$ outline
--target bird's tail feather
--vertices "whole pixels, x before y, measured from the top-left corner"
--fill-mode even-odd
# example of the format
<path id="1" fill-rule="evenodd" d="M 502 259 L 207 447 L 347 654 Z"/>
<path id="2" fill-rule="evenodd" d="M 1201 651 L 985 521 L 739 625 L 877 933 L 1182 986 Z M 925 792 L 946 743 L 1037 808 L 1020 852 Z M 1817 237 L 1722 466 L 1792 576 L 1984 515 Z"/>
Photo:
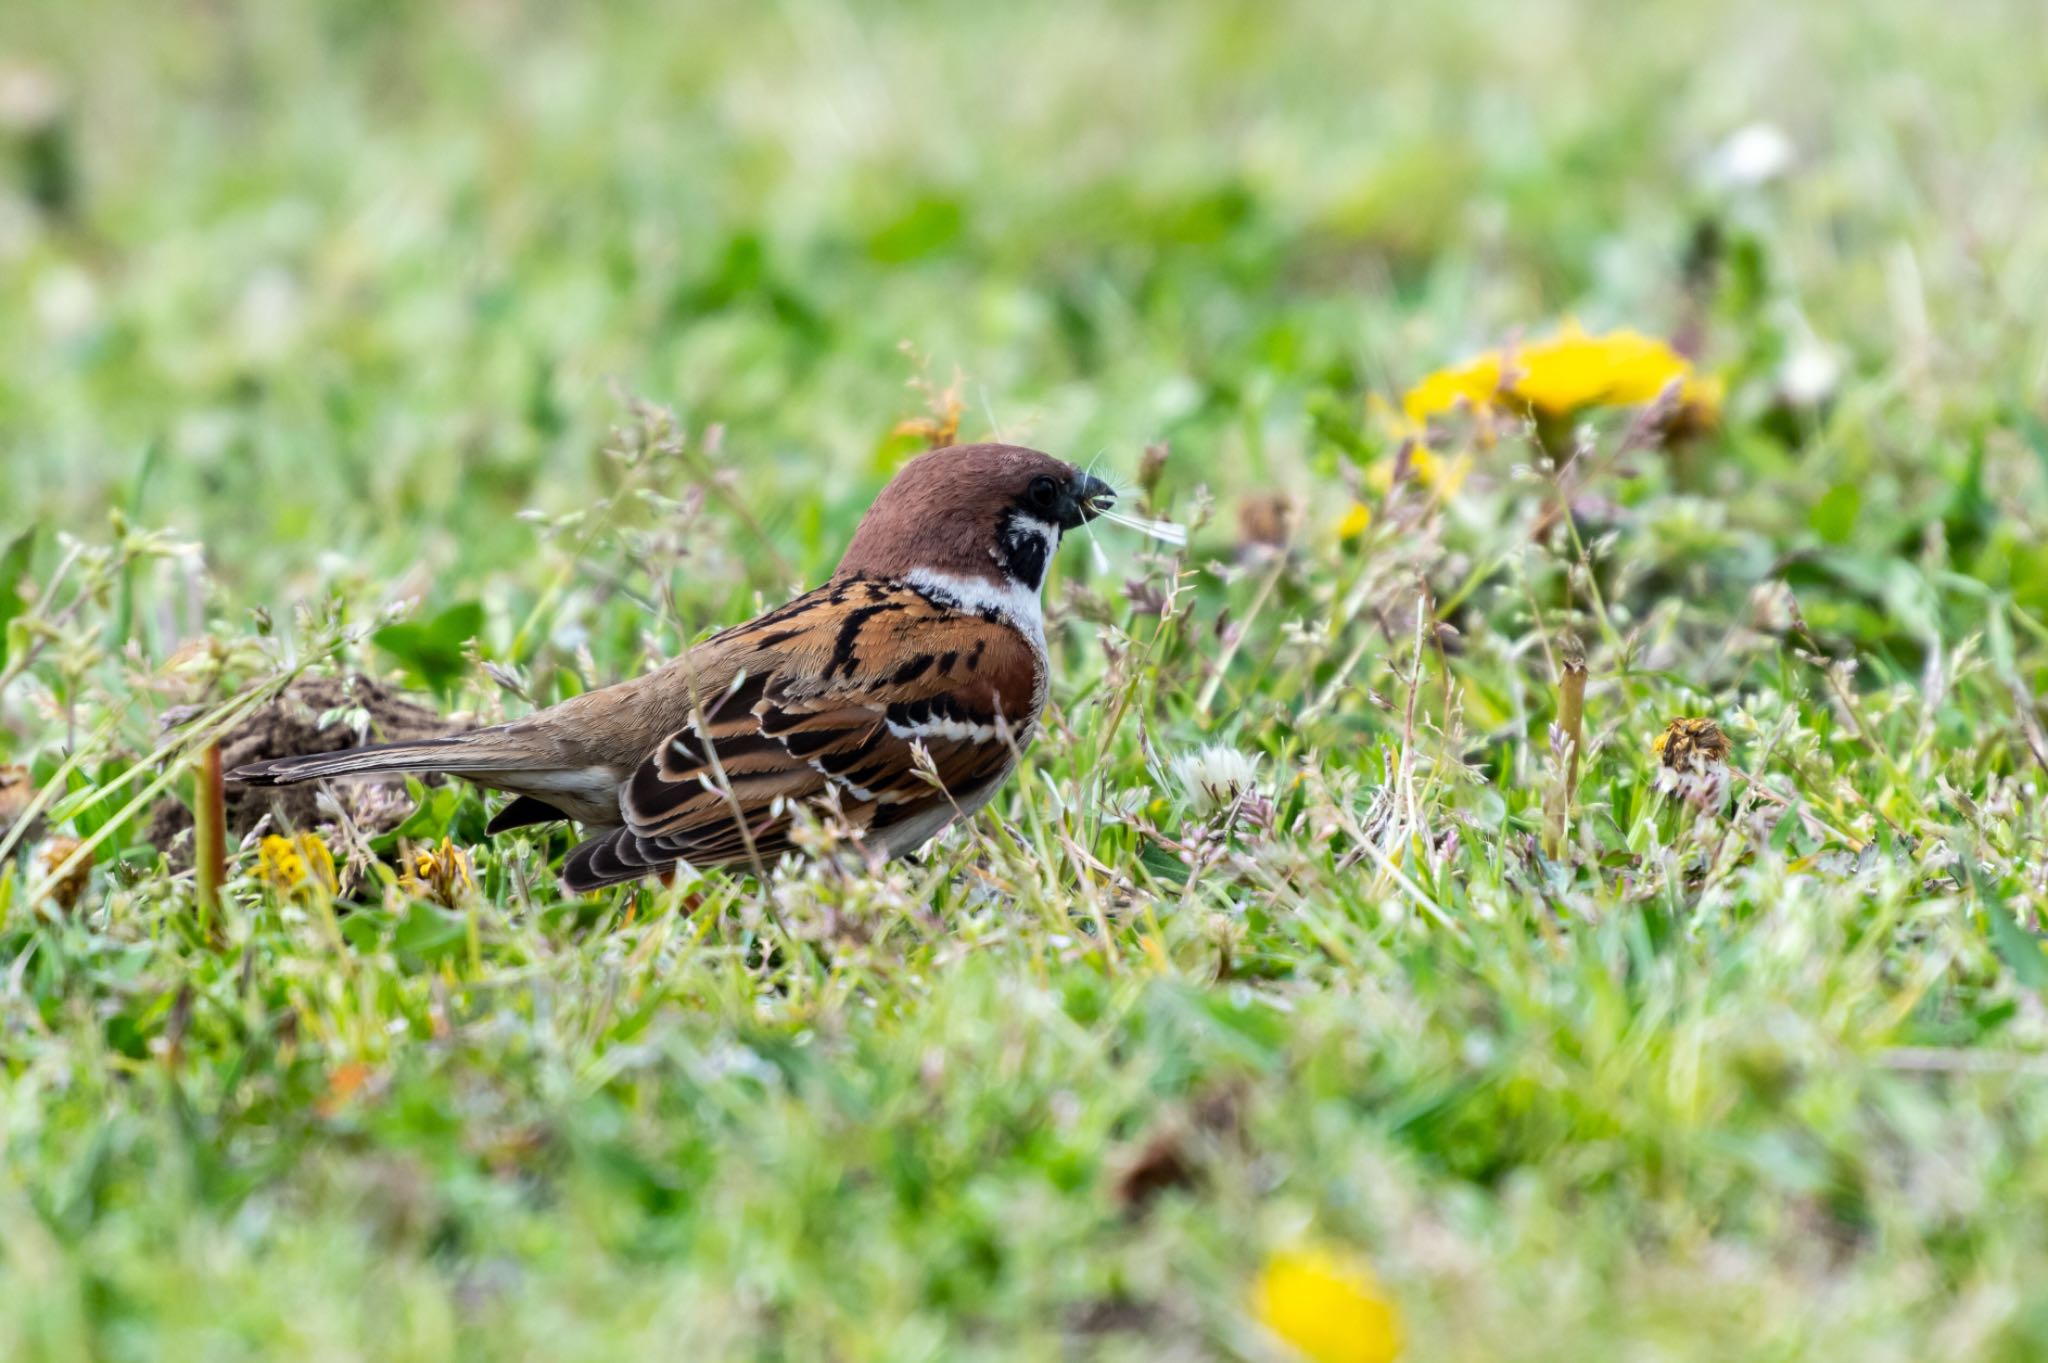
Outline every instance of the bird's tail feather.
<path id="1" fill-rule="evenodd" d="M 393 773 L 454 773 L 502 770 L 519 764 L 497 745 L 475 742 L 477 735 L 460 736 L 367 746 L 326 753 L 279 758 L 238 767 L 226 775 L 228 780 L 256 786 L 287 785 L 314 779 Z"/>

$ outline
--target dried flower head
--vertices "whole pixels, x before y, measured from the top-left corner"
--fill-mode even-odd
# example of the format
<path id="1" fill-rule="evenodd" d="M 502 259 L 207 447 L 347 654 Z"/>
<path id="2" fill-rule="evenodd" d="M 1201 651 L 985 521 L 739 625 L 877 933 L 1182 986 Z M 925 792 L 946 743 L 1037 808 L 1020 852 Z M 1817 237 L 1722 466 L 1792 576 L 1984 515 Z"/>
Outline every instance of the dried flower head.
<path id="1" fill-rule="evenodd" d="M 88 885 L 94 861 L 89 851 L 78 858 L 68 871 L 63 869 L 82 845 L 79 839 L 60 835 L 44 840 L 35 853 L 35 868 L 47 898 L 66 911 L 75 907 Z"/>
<path id="2" fill-rule="evenodd" d="M 1384 1293 L 1369 1265 L 1358 1257 L 1331 1248 L 1309 1247 L 1275 1253 L 1266 1261 L 1253 1287 L 1252 1308 L 1264 1326 L 1311 1363 L 1390 1363 L 1401 1351 L 1403 1336 L 1398 1308 Z"/>
<path id="3" fill-rule="evenodd" d="M 476 893 L 471 857 L 444 835 L 438 846 L 412 847 L 407 851 L 400 875 L 400 886 L 409 896 L 426 899 L 447 908 L 456 908 Z"/>
<path id="4" fill-rule="evenodd" d="M 907 385 L 922 395 L 926 409 L 925 415 L 901 420 L 890 430 L 893 437 L 912 437 L 922 440 L 928 448 L 940 448 L 956 443 L 964 408 L 963 393 L 965 377 L 956 369 L 951 382 L 941 390 L 930 378 L 924 360 L 915 354 L 907 342 L 901 347 L 912 360 L 917 370 Z"/>
<path id="5" fill-rule="evenodd" d="M 1137 485 L 1148 499 L 1156 496 L 1157 490 L 1166 468 L 1169 456 L 1169 446 L 1164 442 L 1156 442 L 1147 445 L 1142 453 L 1136 477 Z"/>
<path id="6" fill-rule="evenodd" d="M 280 895 L 293 896 L 303 893 L 323 893 L 330 898 L 338 892 L 338 880 L 334 860 L 324 841 L 316 832 L 301 832 L 290 836 L 268 835 L 259 844 L 256 872 L 257 878 Z"/>
<path id="7" fill-rule="evenodd" d="M 1248 561 L 1267 561 L 1274 555 L 1286 552 L 1292 543 L 1300 517 L 1299 506 L 1285 493 L 1267 492 L 1250 495 L 1238 508 L 1238 555 Z"/>
<path id="8" fill-rule="evenodd" d="M 1672 720 L 1650 745 L 1660 759 L 1656 787 L 1664 793 L 1677 795 L 1701 809 L 1719 808 L 1727 798 L 1731 774 L 1728 760 L 1731 750 L 1729 741 L 1716 722 L 1709 718 L 1689 717 Z"/>

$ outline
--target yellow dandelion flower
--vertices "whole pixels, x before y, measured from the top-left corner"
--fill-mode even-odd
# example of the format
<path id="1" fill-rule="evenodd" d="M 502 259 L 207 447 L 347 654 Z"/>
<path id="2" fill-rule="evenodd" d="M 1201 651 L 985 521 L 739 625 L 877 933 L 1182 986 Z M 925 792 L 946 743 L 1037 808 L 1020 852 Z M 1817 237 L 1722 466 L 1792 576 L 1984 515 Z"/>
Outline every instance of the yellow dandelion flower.
<path id="1" fill-rule="evenodd" d="M 437 847 L 414 847 L 407 854 L 400 874 L 400 887 L 410 896 L 429 900 L 444 907 L 455 908 L 477 892 L 470 855 L 444 836 Z"/>
<path id="2" fill-rule="evenodd" d="M 1253 1309 L 1264 1326 L 1312 1363 L 1389 1363 L 1400 1354 L 1403 1340 L 1398 1308 L 1385 1294 L 1369 1266 L 1360 1258 L 1330 1248 L 1312 1247 L 1278 1252 L 1267 1259 L 1253 1287 Z"/>
<path id="3" fill-rule="evenodd" d="M 1517 371 L 1510 387 L 1514 396 L 1547 416 L 1565 416 L 1592 407 L 1637 405 L 1655 400 L 1671 382 L 1691 378 L 1692 366 L 1666 343 L 1627 329 L 1596 336 L 1585 333 L 1576 323 L 1567 323 L 1556 335 L 1518 350 L 1512 358 Z"/>
<path id="4" fill-rule="evenodd" d="M 290 892 L 306 881 L 308 874 L 305 863 L 290 838 L 272 834 L 263 840 L 259 848 L 257 872 L 258 877 L 273 888 L 283 892 Z"/>
<path id="5" fill-rule="evenodd" d="M 1490 352 L 1467 362 L 1429 375 L 1403 396 L 1402 410 L 1408 421 L 1420 428 L 1432 417 L 1454 411 L 1462 403 L 1477 408 L 1495 405 L 1501 394 L 1503 365 L 1500 352 Z"/>
<path id="6" fill-rule="evenodd" d="M 280 894 L 293 895 L 304 889 L 316 889 L 332 897 L 339 889 L 334 860 L 324 841 L 316 832 L 301 832 L 291 836 L 269 835 L 259 845 L 256 872 L 258 879 Z"/>
<path id="7" fill-rule="evenodd" d="M 1591 335 L 1569 320 L 1554 335 L 1522 345 L 1494 350 L 1428 375 L 1405 394 L 1393 434 L 1423 439 L 1430 421 L 1466 408 L 1482 419 L 1480 444 L 1491 443 L 1490 415 L 1533 413 L 1552 420 L 1594 408 L 1641 405 L 1655 400 L 1677 383 L 1677 425 L 1693 430 L 1712 425 L 1718 418 L 1724 391 L 1719 377 L 1698 374 L 1691 362 L 1663 341 L 1629 329 Z M 1393 410 L 1381 403 L 1382 415 Z"/>
<path id="8" fill-rule="evenodd" d="M 1370 526 L 1372 518 L 1370 509 L 1362 502 L 1354 501 L 1338 525 L 1337 534 L 1340 541 L 1349 542 L 1354 541 L 1361 537 Z"/>

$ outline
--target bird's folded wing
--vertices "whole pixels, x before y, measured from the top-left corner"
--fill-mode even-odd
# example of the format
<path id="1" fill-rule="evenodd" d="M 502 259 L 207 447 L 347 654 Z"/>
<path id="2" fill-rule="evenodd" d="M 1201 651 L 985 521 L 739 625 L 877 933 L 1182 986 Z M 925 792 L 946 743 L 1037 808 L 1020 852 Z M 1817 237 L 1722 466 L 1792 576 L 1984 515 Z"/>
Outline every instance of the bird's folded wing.
<path id="1" fill-rule="evenodd" d="M 733 678 L 723 693 L 693 703 L 691 721 L 666 737 L 632 774 L 620 796 L 624 823 L 600 858 L 613 879 L 686 860 L 698 866 L 766 861 L 787 850 L 795 809 L 805 801 L 831 800 L 851 828 L 877 832 L 946 804 L 1000 776 L 1029 737 L 1043 687 L 1040 659 L 1031 644 L 1008 624 L 935 604 L 907 587 L 859 581 L 824 587 L 777 613 L 708 642 L 721 651 L 718 671 Z"/>

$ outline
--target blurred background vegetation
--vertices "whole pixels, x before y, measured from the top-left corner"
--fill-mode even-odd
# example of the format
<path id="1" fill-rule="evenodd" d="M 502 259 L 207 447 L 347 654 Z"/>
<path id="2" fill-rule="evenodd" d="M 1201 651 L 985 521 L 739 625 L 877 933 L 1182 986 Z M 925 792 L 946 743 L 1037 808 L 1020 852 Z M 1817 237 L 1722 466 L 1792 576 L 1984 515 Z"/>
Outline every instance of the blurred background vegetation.
<path id="1" fill-rule="evenodd" d="M 1871 384 L 1810 439 L 1741 453 L 1710 487 L 1786 532 L 1833 488 L 1852 488 L 1876 538 L 1908 538 L 1985 442 L 2039 408 L 2048 248 L 2039 213 L 2048 100 L 2034 63 L 2048 19 L 2030 0 L 1860 4 L 1050 5 L 1033 6 L 289 3 L 131 6 L 21 0 L 0 17 L 14 95 L 0 241 L 0 416 L 10 518 L 86 527 L 120 504 L 197 537 L 237 595 L 280 604 L 314 547 L 381 570 L 413 562 L 449 581 L 517 561 L 532 545 L 514 513 L 586 500 L 623 390 L 672 406 L 689 429 L 725 423 L 730 455 L 788 535 L 785 485 L 819 493 L 832 534 L 795 535 L 813 575 L 890 464 L 887 431 L 910 409 L 905 341 L 945 380 L 966 374 L 966 423 L 1130 468 L 1144 442 L 1173 440 L 1179 480 L 1306 489 L 1344 453 L 1368 395 L 1560 314 L 1669 332 L 1689 315 L 1686 263 L 1707 233 L 1719 248 L 1705 358 L 1738 376 L 1737 405 L 1764 403 L 1775 366 L 1811 340 Z M 1788 138 L 1794 164 L 1766 196 L 1716 183 L 1715 150 L 1759 120 Z"/>
<path id="2" fill-rule="evenodd" d="M 161 708 L 218 696 L 336 642 L 309 606 L 363 631 L 337 658 L 483 712 L 524 708 L 464 657 L 468 637 L 536 700 L 616 676 L 827 571 L 871 496 L 955 393 L 962 435 L 1021 439 L 1130 479 L 1148 443 L 1170 445 L 1157 502 L 1198 525 L 1177 617 L 1166 568 L 1117 537 L 1062 555 L 1053 616 L 1059 716 L 994 814 L 921 867 L 721 886 L 694 917 L 653 896 L 559 903 L 527 841 L 477 851 L 480 904 L 362 903 L 335 917 L 241 881 L 219 944 L 134 822 L 109 838 L 79 913 L 30 911 L 27 870 L 0 877 L 0 1283 L 0 1355 L 35 1357 L 1285 1358 L 1244 1292 L 1269 1248 L 1327 1235 L 1368 1250 L 1429 1359 L 2037 1358 L 2048 1352 L 2048 1114 L 2039 727 L 2048 674 L 2048 8 L 2034 0 L 1446 0 L 1442 3 L 518 3 L 513 0 L 9 0 L 0 6 L 0 618 L 75 601 L 0 692 L 0 756 L 41 784 L 92 735 L 73 799 L 153 750 Z M 1627 414 L 1593 417 L 1576 488 L 1522 438 L 1483 451 L 1463 488 L 1396 483 L 1395 441 L 1370 411 L 1436 369 L 1567 319 L 1668 337 L 1727 383 L 1720 425 L 1677 447 L 1615 455 Z M 1679 713 L 1725 722 L 1746 793 L 1726 828 L 1659 800 L 1649 736 Z M 1589 641 L 1588 775 L 1566 855 L 1536 855 L 1553 755 L 1554 633 Z M 1214 826 L 1177 765 L 1206 742 L 1232 743 L 1279 805 L 1264 835 L 1188 876 Z M 428 831 L 475 834 L 482 804 L 442 791 Z M 1410 638 L 1421 581 L 1450 629 Z M 73 569 L 80 542 L 136 553 Z M 763 903 L 800 928 L 770 944 Z M 69 825 L 90 836 L 126 791 Z"/>

